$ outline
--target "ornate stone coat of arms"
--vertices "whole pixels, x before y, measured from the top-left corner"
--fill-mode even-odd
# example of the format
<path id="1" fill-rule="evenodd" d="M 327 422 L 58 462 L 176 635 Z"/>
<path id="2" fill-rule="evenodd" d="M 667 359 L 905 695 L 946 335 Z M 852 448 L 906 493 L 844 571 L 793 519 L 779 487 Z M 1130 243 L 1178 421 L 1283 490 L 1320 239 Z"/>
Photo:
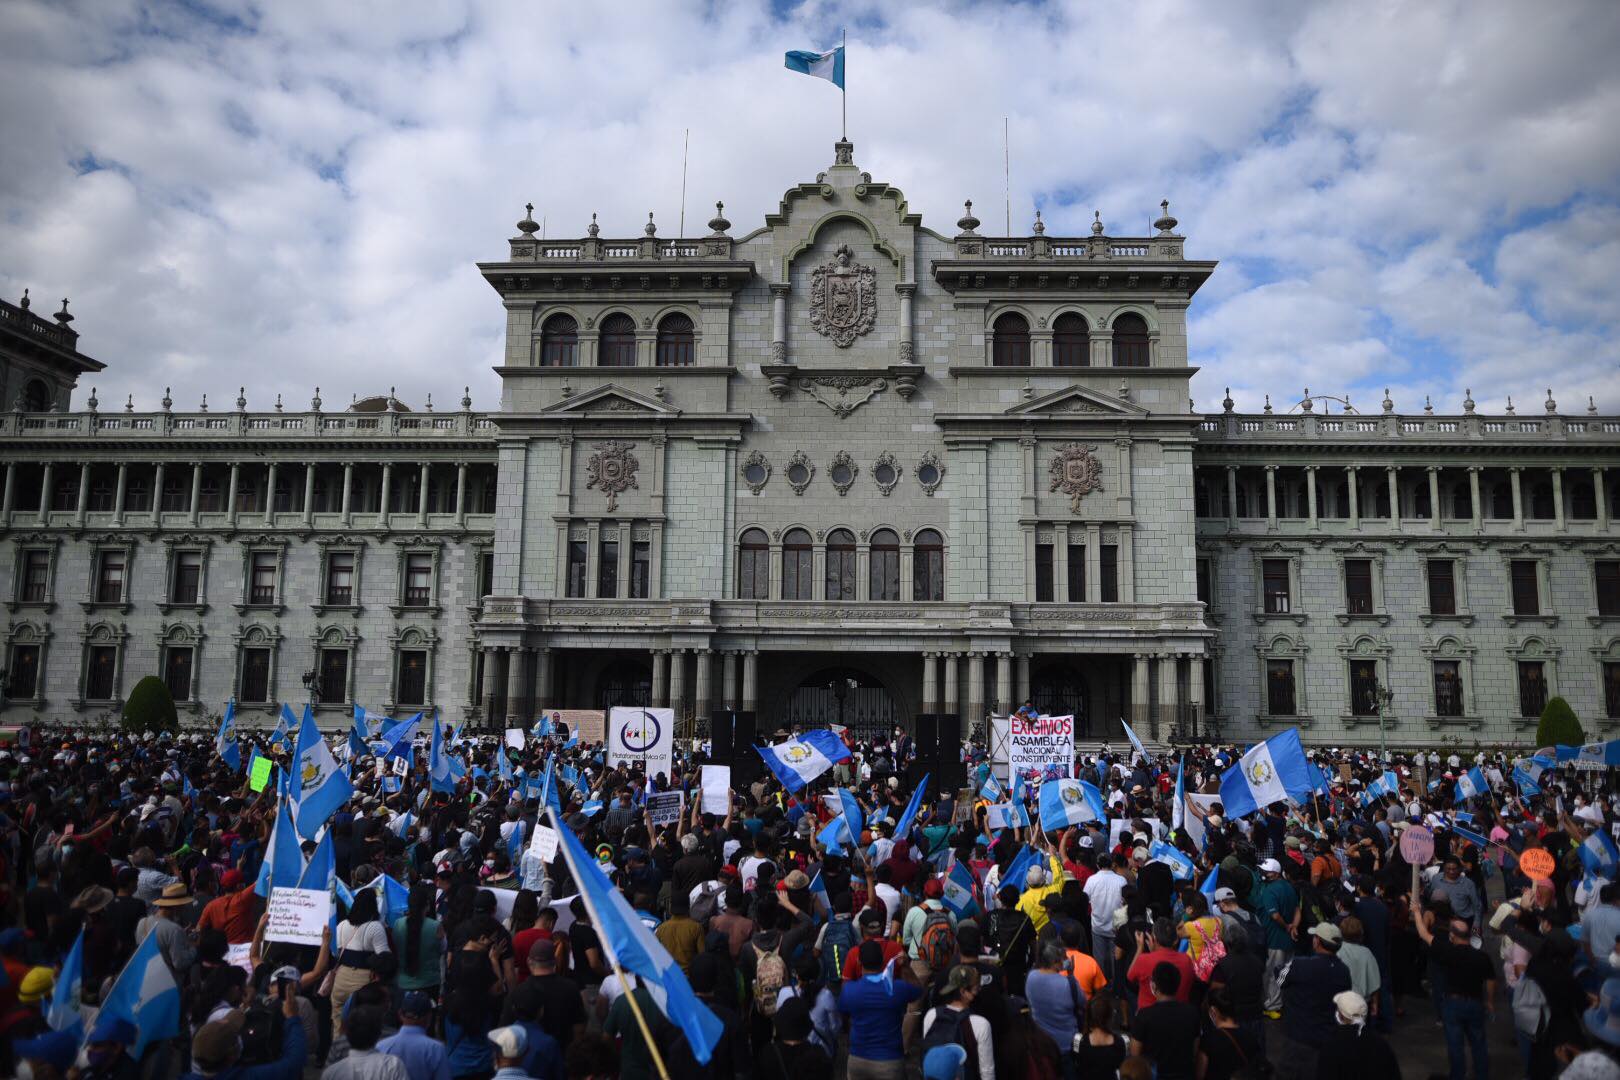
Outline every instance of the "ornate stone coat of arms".
<path id="1" fill-rule="evenodd" d="M 853 253 L 847 245 L 840 245 L 831 261 L 813 270 L 810 300 L 810 320 L 813 328 L 841 348 L 849 347 L 856 338 L 873 329 L 876 312 L 876 273 L 875 268 L 852 263 Z"/>
<path id="2" fill-rule="evenodd" d="M 1082 497 L 1093 491 L 1102 491 L 1100 462 L 1093 456 L 1094 444 L 1069 443 L 1061 447 L 1051 460 L 1049 468 L 1050 482 L 1049 491 L 1063 493 L 1070 497 L 1071 512 L 1078 514 Z"/>
<path id="3" fill-rule="evenodd" d="M 611 440 L 599 444 L 587 461 L 587 488 L 597 488 L 608 496 L 608 512 L 614 512 L 617 508 L 617 496 L 627 490 L 638 489 L 637 474 L 640 462 L 631 452 L 633 443 Z"/>

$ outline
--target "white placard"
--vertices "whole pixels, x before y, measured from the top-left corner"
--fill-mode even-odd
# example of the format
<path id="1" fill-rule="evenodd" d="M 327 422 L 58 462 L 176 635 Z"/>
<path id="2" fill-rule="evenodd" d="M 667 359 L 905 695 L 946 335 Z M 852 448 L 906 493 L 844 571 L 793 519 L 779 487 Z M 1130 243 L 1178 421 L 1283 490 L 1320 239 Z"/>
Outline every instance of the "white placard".
<path id="1" fill-rule="evenodd" d="M 226 963 L 243 968 L 251 976 L 253 966 L 251 960 L 251 942 L 244 942 L 237 945 L 227 945 Z"/>
<path id="2" fill-rule="evenodd" d="M 506 728 L 505 733 L 505 744 L 521 752 L 526 748 L 526 734 L 522 728 Z"/>
<path id="3" fill-rule="evenodd" d="M 700 783 L 701 799 L 700 806 L 701 812 L 714 814 L 723 817 L 729 812 L 729 805 L 731 782 L 731 766 L 706 764 L 702 766 Z"/>
<path id="4" fill-rule="evenodd" d="M 504 924 L 510 919 L 518 890 L 482 887 L 479 891 L 492 894 L 495 898 L 495 914 L 497 919 Z"/>
<path id="5" fill-rule="evenodd" d="M 650 778 L 662 773 L 667 779 L 673 771 L 674 711 L 670 708 L 617 707 L 612 708 L 608 720 L 607 763 L 610 768 L 622 762 L 642 765 Z"/>
<path id="6" fill-rule="evenodd" d="M 1111 819 L 1110 824 L 1110 838 L 1109 845 L 1110 849 L 1116 847 L 1125 833 L 1132 831 L 1133 822 L 1139 819 Z M 1148 826 L 1155 839 L 1164 839 L 1167 835 L 1168 831 L 1162 822 L 1154 818 L 1142 818 L 1141 821 Z"/>
<path id="7" fill-rule="evenodd" d="M 669 792 L 660 792 L 647 796 L 647 810 L 651 824 L 656 827 L 676 823 L 680 818 L 684 802 L 684 794 L 678 790 Z"/>
<path id="8" fill-rule="evenodd" d="M 537 854 L 543 863 L 549 865 L 556 856 L 559 844 L 559 837 L 555 830 L 545 825 L 537 825 L 530 846 L 531 851 Z"/>
<path id="9" fill-rule="evenodd" d="M 272 889 L 267 908 L 267 924 L 264 939 L 268 941 L 284 941 L 307 945 L 320 945 L 331 911 L 331 894 L 325 890 L 277 887 Z"/>
<path id="10" fill-rule="evenodd" d="M 1032 719 L 1014 714 L 1008 718 L 1007 759 L 1011 771 L 1023 773 L 1046 774 L 1051 767 L 1058 777 L 1071 776 L 1074 760 L 1074 719 L 1072 715 L 1058 716 L 1039 716 Z"/>
<path id="11" fill-rule="evenodd" d="M 408 775 L 409 767 L 407 762 L 404 757 L 395 757 L 393 760 L 393 771 L 395 775 L 402 777 Z"/>

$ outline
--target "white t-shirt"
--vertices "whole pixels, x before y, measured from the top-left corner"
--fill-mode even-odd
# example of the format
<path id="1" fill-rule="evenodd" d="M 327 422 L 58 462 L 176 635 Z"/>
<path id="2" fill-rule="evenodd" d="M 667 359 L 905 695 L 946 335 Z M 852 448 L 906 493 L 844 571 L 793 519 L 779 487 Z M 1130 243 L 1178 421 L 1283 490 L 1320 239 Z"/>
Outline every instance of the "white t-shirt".
<path id="1" fill-rule="evenodd" d="M 745 891 L 752 891 L 756 884 L 759 867 L 771 861 L 755 855 L 751 855 L 742 859 L 739 865 L 741 881 Z"/>
<path id="2" fill-rule="evenodd" d="M 1091 904 L 1093 932 L 1110 936 L 1114 931 L 1114 914 L 1120 905 L 1125 879 L 1111 870 L 1101 870 L 1091 876 L 1083 888 Z"/>
<path id="3" fill-rule="evenodd" d="M 879 883 L 875 886 L 878 898 L 882 900 L 886 908 L 887 918 L 886 926 L 893 923 L 897 919 L 901 904 L 900 892 L 891 885 Z"/>
<path id="4" fill-rule="evenodd" d="M 968 1019 L 976 1046 L 979 1065 L 979 1072 L 982 1080 L 995 1080 L 995 1061 L 992 1029 L 988 1020 L 970 1013 Z M 934 1023 L 940 1011 L 936 1008 L 931 1008 L 924 1014 L 922 1030 L 925 1036 Z"/>

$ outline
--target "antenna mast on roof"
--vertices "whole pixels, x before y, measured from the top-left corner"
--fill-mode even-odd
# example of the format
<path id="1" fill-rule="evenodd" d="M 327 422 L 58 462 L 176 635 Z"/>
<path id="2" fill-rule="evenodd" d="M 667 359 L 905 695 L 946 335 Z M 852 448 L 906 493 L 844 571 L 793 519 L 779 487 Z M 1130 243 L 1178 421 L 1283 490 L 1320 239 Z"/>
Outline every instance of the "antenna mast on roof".
<path id="1" fill-rule="evenodd" d="M 1010 159 L 1008 118 L 1004 116 L 1004 191 L 1005 219 L 1006 223 L 1004 235 L 1010 237 L 1012 233 L 1010 225 Z"/>
<path id="2" fill-rule="evenodd" d="M 685 238 L 684 227 L 684 220 L 687 174 L 687 169 L 689 142 L 689 127 L 683 136 L 683 159 L 681 189 L 679 229 L 677 236 L 681 239 Z"/>

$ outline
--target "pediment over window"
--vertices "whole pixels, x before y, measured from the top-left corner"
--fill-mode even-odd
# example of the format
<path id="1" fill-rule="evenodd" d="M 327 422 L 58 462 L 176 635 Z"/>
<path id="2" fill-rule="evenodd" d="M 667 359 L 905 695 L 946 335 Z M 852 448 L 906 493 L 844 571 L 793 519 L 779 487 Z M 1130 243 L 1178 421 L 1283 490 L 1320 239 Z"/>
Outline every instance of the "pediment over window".
<path id="1" fill-rule="evenodd" d="M 679 415 L 680 410 L 657 398 L 645 395 L 616 384 L 608 383 L 583 393 L 573 395 L 542 410 L 547 414 L 597 415 L 638 414 L 673 416 Z"/>
<path id="2" fill-rule="evenodd" d="M 1111 418 L 1147 416 L 1149 411 L 1128 401 L 1072 385 L 1005 409 L 1007 415 L 1047 416 L 1052 415 L 1091 414 Z"/>

